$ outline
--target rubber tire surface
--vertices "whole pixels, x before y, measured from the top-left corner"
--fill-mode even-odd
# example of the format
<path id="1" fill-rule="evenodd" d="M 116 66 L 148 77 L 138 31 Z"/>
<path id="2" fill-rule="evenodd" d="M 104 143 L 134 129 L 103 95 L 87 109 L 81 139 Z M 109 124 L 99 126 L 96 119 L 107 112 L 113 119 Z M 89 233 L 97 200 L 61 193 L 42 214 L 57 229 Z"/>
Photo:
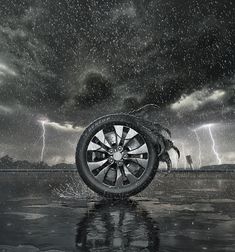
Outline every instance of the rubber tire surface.
<path id="1" fill-rule="evenodd" d="M 155 150 L 148 135 L 148 130 L 140 124 L 140 122 L 133 116 L 126 114 L 112 114 L 99 118 L 90 124 L 85 130 L 81 136 L 77 145 L 76 152 L 76 161 L 77 169 L 81 177 L 87 186 L 94 191 L 102 196 L 110 198 L 125 198 L 133 195 L 145 189 L 150 183 L 154 177 L 156 173 L 158 166 L 159 162 L 156 156 Z M 126 187 L 120 188 L 116 188 L 110 187 L 100 183 L 93 175 L 90 171 L 87 162 L 86 158 L 88 145 L 91 140 L 97 132 L 104 128 L 107 125 L 122 125 L 127 126 L 135 130 L 143 137 L 146 142 L 148 149 L 149 155 L 149 159 L 148 166 L 145 171 L 141 176 L 137 183 Z"/>

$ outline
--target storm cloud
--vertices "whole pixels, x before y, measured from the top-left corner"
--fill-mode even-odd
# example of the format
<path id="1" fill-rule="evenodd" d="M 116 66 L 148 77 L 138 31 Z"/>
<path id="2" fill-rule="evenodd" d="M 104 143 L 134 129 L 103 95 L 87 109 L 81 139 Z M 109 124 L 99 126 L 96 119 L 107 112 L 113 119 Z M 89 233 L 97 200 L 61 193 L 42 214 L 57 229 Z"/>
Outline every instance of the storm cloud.
<path id="1" fill-rule="evenodd" d="M 0 107 L 1 139 L 2 145 L 9 145 L 9 138 L 12 137 L 11 146 L 20 141 L 23 145 L 34 141 L 40 134 L 39 118 L 45 117 L 62 125 L 69 122 L 73 125 L 85 126 L 92 120 L 107 113 L 128 111 L 149 103 L 153 103 L 159 106 L 159 110 L 150 112 L 149 117 L 177 130 L 178 127 L 193 128 L 208 122 L 227 124 L 234 122 L 235 95 L 234 57 L 235 47 L 235 3 L 230 0 L 214 1 L 129 1 L 54 1 L 38 0 L 11 1 L 2 0 L 0 11 Z M 19 158 L 23 155 L 16 152 L 12 154 Z M 69 138 L 66 134 L 61 142 Z M 56 141 L 52 145 L 56 150 Z M 6 149 L 1 147 L 6 154 Z"/>

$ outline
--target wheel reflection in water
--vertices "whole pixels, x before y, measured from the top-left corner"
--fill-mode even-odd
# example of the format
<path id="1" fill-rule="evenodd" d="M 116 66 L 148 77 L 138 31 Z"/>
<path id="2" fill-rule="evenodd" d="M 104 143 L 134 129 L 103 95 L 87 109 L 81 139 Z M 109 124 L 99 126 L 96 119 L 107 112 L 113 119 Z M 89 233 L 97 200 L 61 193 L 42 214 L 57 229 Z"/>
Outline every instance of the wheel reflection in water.
<path id="1" fill-rule="evenodd" d="M 93 209 L 89 211 L 79 224 L 77 229 L 76 244 L 78 251 L 131 251 L 136 252 L 141 251 L 148 252 L 155 252 L 159 250 L 159 231 L 157 223 L 149 217 L 148 213 L 143 209 L 134 201 L 120 201 L 112 202 L 102 201 L 94 205 Z"/>

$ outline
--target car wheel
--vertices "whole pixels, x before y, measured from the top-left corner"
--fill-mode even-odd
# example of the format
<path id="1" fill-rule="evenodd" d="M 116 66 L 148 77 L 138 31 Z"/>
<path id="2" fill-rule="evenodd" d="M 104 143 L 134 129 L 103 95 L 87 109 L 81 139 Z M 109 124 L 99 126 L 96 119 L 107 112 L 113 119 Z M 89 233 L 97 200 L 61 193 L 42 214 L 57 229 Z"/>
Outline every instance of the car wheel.
<path id="1" fill-rule="evenodd" d="M 135 194 L 145 189 L 152 180 L 156 173 L 158 166 L 158 159 L 153 145 L 148 135 L 147 129 L 140 124 L 133 116 L 126 114 L 115 114 L 105 116 L 98 119 L 89 125 L 85 130 L 79 140 L 76 151 L 76 163 L 79 174 L 86 184 L 94 191 L 102 196 L 114 198 L 124 198 Z"/>

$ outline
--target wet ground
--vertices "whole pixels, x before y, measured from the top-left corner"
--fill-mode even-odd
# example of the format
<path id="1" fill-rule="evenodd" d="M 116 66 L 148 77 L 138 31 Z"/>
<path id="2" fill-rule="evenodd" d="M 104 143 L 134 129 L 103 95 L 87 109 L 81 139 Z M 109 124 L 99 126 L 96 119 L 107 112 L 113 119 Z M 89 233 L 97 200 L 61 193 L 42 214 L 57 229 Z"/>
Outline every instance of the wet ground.
<path id="1" fill-rule="evenodd" d="M 154 182 L 141 194 L 128 200 L 112 202 L 103 200 L 87 189 L 79 179 L 76 174 L 62 173 L 49 174 L 45 173 L 1 173 L 0 184 L 0 194 L 1 198 L 0 211 L 0 251 L 83 251 L 131 251 L 135 252 L 140 251 L 188 251 L 192 252 L 205 251 L 221 252 L 226 251 L 235 251 L 235 173 L 208 173 L 172 174 L 166 177 L 158 175 Z"/>

